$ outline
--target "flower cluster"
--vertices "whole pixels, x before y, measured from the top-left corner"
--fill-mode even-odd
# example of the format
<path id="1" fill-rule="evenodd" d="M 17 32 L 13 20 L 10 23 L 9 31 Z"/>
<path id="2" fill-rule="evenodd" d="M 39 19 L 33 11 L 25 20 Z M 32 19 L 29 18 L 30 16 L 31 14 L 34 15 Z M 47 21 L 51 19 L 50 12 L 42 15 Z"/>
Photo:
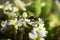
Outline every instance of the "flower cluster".
<path id="1" fill-rule="evenodd" d="M 30 38 L 34 40 L 44 40 L 44 38 L 46 36 L 47 32 L 44 26 L 44 22 L 42 21 L 42 19 L 38 18 L 37 20 L 34 20 L 34 18 L 33 19 L 30 19 L 28 18 L 27 12 L 26 13 L 27 9 L 26 9 L 26 6 L 28 6 L 31 5 L 33 1 L 30 2 L 29 3 L 25 3 L 23 1 L 20 0 L 16 0 L 14 1 L 15 5 L 13 5 L 12 3 L 9 3 L 9 1 L 6 2 L 5 5 L 0 5 L 0 8 L 2 8 L 5 15 L 7 15 L 8 19 L 5 20 L 6 20 L 1 22 L 1 26 L 3 27 L 1 28 L 1 32 L 4 33 L 4 31 L 6 31 L 7 30 L 7 28 L 10 28 L 11 27 L 12 28 L 12 32 L 14 30 L 15 33 L 14 34 L 16 34 L 19 29 L 21 31 L 21 28 L 23 28 L 25 30 L 25 28 L 27 28 L 27 27 L 32 26 L 33 28 L 32 32 L 28 33 Z M 19 13 L 21 12 L 22 14 Z M 11 27 L 12 25 L 13 27 Z M 21 10 L 23 10 L 21 11 Z M 30 25 L 28 26 L 28 25 Z M 44 5 L 44 4 L 43 4 Z M 23 11 L 23 12 L 22 11 Z M 14 28 L 14 29 L 13 29 Z M 24 31 L 23 32 L 24 32 Z"/>
<path id="2" fill-rule="evenodd" d="M 44 40 L 45 35 L 46 37 L 47 32 L 44 26 L 44 25 L 43 21 L 39 18 L 37 23 L 34 25 L 34 23 L 31 25 L 35 27 L 33 28 L 32 32 L 29 33 L 29 37 L 34 40 Z"/>
<path id="3" fill-rule="evenodd" d="M 12 20 L 7 20 L 9 21 L 5 20 L 7 21 L 2 21 L 1 25 L 2 27 L 6 27 L 6 25 L 14 25 L 17 30 L 18 30 L 18 27 L 27 26 L 28 23 L 29 25 L 33 26 L 33 28 L 32 32 L 29 33 L 29 37 L 34 40 L 44 40 L 45 35 L 46 37 L 47 32 L 44 26 L 44 23 L 39 17 L 37 21 L 31 21 L 31 19 L 24 18 L 20 18 L 19 20 L 16 18 Z M 24 12 L 23 17 L 25 16 L 26 18 L 27 16 L 26 17 Z M 26 13 L 26 15 L 27 15 L 27 14 Z"/>

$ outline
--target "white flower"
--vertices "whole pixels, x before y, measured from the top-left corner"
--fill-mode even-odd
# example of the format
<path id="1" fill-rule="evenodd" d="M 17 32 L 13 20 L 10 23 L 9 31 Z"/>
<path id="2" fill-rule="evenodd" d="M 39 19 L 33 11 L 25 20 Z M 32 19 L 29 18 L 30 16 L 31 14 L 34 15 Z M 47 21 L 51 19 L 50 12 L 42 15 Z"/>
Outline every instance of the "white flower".
<path id="1" fill-rule="evenodd" d="M 44 28 L 46 27 L 40 27 L 36 28 L 40 37 L 45 37 L 47 33 L 46 29 Z"/>
<path id="2" fill-rule="evenodd" d="M 17 18 L 13 19 L 15 20 L 10 20 L 8 24 L 9 25 L 17 25 Z"/>
<path id="3" fill-rule="evenodd" d="M 32 32 L 29 33 L 29 37 L 34 40 L 34 39 L 39 38 L 39 40 L 44 40 L 45 35 L 46 37 L 47 31 L 46 32 L 45 27 L 34 27 L 32 31 Z"/>
<path id="4" fill-rule="evenodd" d="M 38 30 L 35 28 L 34 27 L 31 33 L 29 33 L 29 37 L 34 40 L 44 40 L 44 38 L 40 36 L 42 36 L 43 35 L 38 34 L 41 32 L 38 33 Z"/>
<path id="5" fill-rule="evenodd" d="M 17 24 L 19 27 L 23 25 L 26 26 L 26 24 L 30 22 L 30 20 L 28 19 L 19 19 L 18 24 Z"/>
<path id="6" fill-rule="evenodd" d="M 26 11 L 25 4 L 20 0 L 15 0 L 14 2 L 17 7 L 22 9 L 22 10 Z"/>
<path id="7" fill-rule="evenodd" d="M 10 2 L 8 0 L 5 4 L 4 10 L 9 10 L 7 9 L 12 10 L 12 4 L 8 3 Z"/>

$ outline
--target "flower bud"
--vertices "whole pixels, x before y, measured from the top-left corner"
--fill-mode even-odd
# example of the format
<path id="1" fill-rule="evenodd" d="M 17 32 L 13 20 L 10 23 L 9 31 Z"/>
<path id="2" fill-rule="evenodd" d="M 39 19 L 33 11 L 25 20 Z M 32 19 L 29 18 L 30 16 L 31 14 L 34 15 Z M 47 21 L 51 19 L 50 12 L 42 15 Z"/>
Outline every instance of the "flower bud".
<path id="1" fill-rule="evenodd" d="M 22 14 L 23 18 L 25 18 L 27 17 L 27 13 L 25 12 L 23 12 L 23 16 Z"/>

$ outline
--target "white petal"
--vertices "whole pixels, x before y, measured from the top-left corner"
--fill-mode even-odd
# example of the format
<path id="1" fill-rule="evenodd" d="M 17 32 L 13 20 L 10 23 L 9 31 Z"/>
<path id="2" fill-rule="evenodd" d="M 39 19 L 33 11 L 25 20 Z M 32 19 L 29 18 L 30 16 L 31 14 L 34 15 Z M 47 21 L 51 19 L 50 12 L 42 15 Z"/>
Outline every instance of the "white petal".
<path id="1" fill-rule="evenodd" d="M 38 18 L 38 21 L 42 21 L 42 19 Z"/>
<path id="2" fill-rule="evenodd" d="M 39 34 L 40 37 L 45 37 L 47 33 L 44 31 L 40 31 Z"/>
<path id="3" fill-rule="evenodd" d="M 40 23 L 39 22 L 39 26 L 42 27 L 45 25 Z"/>
<path id="4" fill-rule="evenodd" d="M 25 19 L 25 20 L 28 24 L 30 21 L 29 19 Z"/>
<path id="5" fill-rule="evenodd" d="M 18 23 L 17 26 L 21 27 L 23 25 L 20 23 Z"/>
<path id="6" fill-rule="evenodd" d="M 32 33 L 35 35 L 37 35 L 36 28 L 33 28 Z"/>
<path id="7" fill-rule="evenodd" d="M 34 39 L 34 37 L 35 35 L 31 33 L 29 33 L 29 37 L 32 39 Z"/>
<path id="8" fill-rule="evenodd" d="M 44 38 L 40 38 L 40 40 L 44 40 Z"/>

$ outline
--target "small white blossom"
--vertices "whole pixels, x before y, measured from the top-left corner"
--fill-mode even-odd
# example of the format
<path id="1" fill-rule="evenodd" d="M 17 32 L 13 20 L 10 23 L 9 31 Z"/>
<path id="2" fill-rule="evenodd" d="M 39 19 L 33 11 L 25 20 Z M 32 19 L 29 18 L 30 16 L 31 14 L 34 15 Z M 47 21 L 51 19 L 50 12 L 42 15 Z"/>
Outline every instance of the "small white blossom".
<path id="1" fill-rule="evenodd" d="M 10 20 L 8 24 L 11 25 L 17 25 L 17 18 L 13 19 L 15 20 Z"/>
<path id="2" fill-rule="evenodd" d="M 8 3 L 10 2 L 8 0 L 5 4 L 4 10 L 12 10 L 12 4 Z"/>
<path id="3" fill-rule="evenodd" d="M 46 32 L 45 27 L 35 27 L 37 28 L 34 27 L 32 31 L 32 32 L 29 33 L 29 37 L 34 40 L 34 38 L 35 40 L 38 36 L 39 40 L 44 40 L 45 35 L 46 37 L 47 31 Z"/>
<path id="4" fill-rule="evenodd" d="M 22 9 L 22 10 L 26 11 L 25 4 L 20 0 L 15 0 L 14 2 L 17 7 Z"/>
<path id="5" fill-rule="evenodd" d="M 19 27 L 23 25 L 25 26 L 27 22 L 28 23 L 31 21 L 28 19 L 19 19 L 18 24 L 17 24 Z"/>
<path id="6" fill-rule="evenodd" d="M 37 30 L 40 37 L 45 37 L 47 33 L 46 29 L 44 28 L 46 27 L 38 27 Z"/>

